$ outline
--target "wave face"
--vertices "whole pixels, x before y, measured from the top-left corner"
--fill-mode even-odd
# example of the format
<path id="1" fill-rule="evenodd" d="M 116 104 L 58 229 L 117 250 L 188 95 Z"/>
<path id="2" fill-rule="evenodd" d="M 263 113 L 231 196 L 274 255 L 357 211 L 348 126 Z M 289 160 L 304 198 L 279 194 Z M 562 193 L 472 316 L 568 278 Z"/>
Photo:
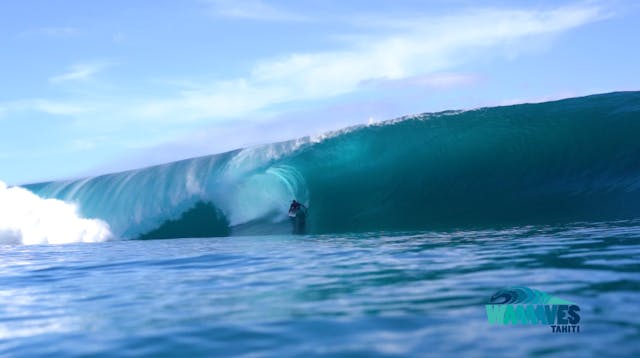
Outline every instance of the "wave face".
<path id="1" fill-rule="evenodd" d="M 378 231 L 398 231 L 622 219 L 640 216 L 640 92 L 622 92 L 542 103 L 420 115 L 330 133 L 320 138 L 305 138 L 192 159 L 136 170 L 78 180 L 34 184 L 26 187 L 40 196 L 77 203 L 83 216 L 105 219 L 115 235 L 124 238 L 181 237 L 279 233 L 291 233 L 291 223 L 286 215 L 289 203 L 294 197 L 308 206 L 307 233 L 326 233 Z"/>

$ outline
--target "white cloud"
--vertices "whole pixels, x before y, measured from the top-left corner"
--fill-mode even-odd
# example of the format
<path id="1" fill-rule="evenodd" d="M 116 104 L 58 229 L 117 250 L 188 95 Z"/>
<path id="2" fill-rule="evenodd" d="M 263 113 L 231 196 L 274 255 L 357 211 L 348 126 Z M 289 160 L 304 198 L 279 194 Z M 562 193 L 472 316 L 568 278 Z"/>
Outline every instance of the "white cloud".
<path id="1" fill-rule="evenodd" d="M 235 117 L 244 115 L 263 108 L 273 103 L 279 102 L 290 95 L 286 88 L 266 87 L 258 87 L 243 79 L 217 82 L 203 88 L 183 91 L 177 98 L 160 100 L 151 100 L 133 108 L 131 115 L 135 118 L 149 118 L 166 119 L 170 121 L 183 121 L 222 116 L 229 117 Z"/>
<path id="2" fill-rule="evenodd" d="M 254 20 L 265 21 L 306 21 L 310 20 L 305 16 L 277 8 L 261 0 L 244 0 L 240 1 L 234 0 L 206 0 L 205 2 L 211 5 L 212 12 L 217 16 L 234 19 Z"/>
<path id="3" fill-rule="evenodd" d="M 365 85 L 372 82 L 413 80 L 432 87 L 444 87 L 473 84 L 473 79 L 468 76 L 451 72 L 455 67 L 488 54 L 510 57 L 514 56 L 514 51 L 526 49 L 526 45 L 533 37 L 550 36 L 598 20 L 605 16 L 599 8 L 590 6 L 575 6 L 544 10 L 485 10 L 469 11 L 453 16 L 434 18 L 427 17 L 385 22 L 381 24 L 389 29 L 385 35 L 358 37 L 347 50 L 324 52 L 291 54 L 277 58 L 258 62 L 247 77 L 205 84 L 182 92 L 174 98 L 161 100 L 155 99 L 137 106 L 132 115 L 171 121 L 197 120 L 208 118 L 228 118 L 247 115 L 275 104 L 294 101 L 316 100 L 353 92 Z"/>
<path id="4" fill-rule="evenodd" d="M 96 74 L 103 70 L 104 68 L 108 66 L 108 63 L 101 62 L 103 63 L 80 63 L 74 64 L 69 67 L 68 71 L 62 74 L 51 77 L 49 81 L 53 83 L 60 83 L 70 81 L 84 81 L 92 78 Z"/>
<path id="5" fill-rule="evenodd" d="M 494 56 L 508 57 L 525 50 L 533 38 L 549 37 L 600 19 L 605 16 L 599 8 L 591 6 L 574 6 L 545 10 L 504 10 L 498 9 L 469 11 L 445 17 L 419 17 L 400 21 L 386 20 L 378 23 L 377 35 L 353 37 L 344 50 L 307 53 L 296 53 L 259 61 L 242 77 L 203 83 L 188 81 L 175 96 L 95 101 L 90 103 L 35 99 L 6 104 L 4 112 L 33 110 L 50 114 L 80 117 L 90 112 L 109 123 L 119 120 L 156 121 L 168 124 L 175 123 L 219 120 L 243 117 L 255 118 L 254 113 L 268 119 L 277 104 L 320 100 L 355 92 L 367 87 L 375 89 L 414 86 L 436 89 L 473 85 L 480 80 L 477 75 L 455 72 L 456 68 L 479 57 Z M 111 63 L 105 62 L 77 63 L 70 67 L 68 72 L 49 78 L 55 84 L 89 80 Z"/>

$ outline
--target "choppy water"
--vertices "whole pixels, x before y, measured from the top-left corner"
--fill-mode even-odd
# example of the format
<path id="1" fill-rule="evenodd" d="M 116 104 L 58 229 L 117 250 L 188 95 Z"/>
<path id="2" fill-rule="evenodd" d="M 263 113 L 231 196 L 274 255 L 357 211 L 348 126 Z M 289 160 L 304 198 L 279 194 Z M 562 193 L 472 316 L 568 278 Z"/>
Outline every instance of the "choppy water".
<path id="1" fill-rule="evenodd" d="M 470 356 L 640 356 L 640 220 L 602 223 L 559 226 L 530 226 L 499 230 L 425 232 L 388 235 L 382 232 L 352 235 L 236 237 L 112 242 L 88 244 L 29 246 L 0 246 L 0 356 L 225 356 L 249 354 L 253 356 L 427 356 L 432 354 Z M 484 303 L 501 287 L 523 284 L 575 302 L 582 308 L 581 333 L 553 334 L 549 326 L 492 326 L 486 321 Z"/>

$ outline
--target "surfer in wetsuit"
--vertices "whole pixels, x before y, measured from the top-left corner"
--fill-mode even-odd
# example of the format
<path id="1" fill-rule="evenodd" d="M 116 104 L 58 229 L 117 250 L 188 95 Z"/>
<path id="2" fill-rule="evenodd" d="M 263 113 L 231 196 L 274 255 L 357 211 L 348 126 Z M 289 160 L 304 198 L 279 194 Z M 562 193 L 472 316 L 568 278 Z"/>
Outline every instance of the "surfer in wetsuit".
<path id="1" fill-rule="evenodd" d="M 300 203 L 295 200 L 293 200 L 290 206 L 289 211 L 289 216 L 291 217 L 293 226 L 293 234 L 304 234 L 305 230 L 306 212 L 306 207 Z"/>
<path id="2" fill-rule="evenodd" d="M 295 216 L 297 212 L 302 206 L 302 204 L 301 204 L 295 200 L 293 200 L 290 206 L 289 211 L 289 215 L 293 217 L 295 217 Z"/>

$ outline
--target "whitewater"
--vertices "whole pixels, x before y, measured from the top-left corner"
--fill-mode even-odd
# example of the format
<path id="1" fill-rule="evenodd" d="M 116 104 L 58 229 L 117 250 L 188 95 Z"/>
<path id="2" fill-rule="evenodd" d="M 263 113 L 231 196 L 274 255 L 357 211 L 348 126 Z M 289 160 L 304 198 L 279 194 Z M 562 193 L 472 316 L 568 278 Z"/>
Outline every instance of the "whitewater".
<path id="1" fill-rule="evenodd" d="M 86 219 L 79 216 L 77 206 L 60 200 L 52 199 L 43 199 L 25 189 L 17 187 L 8 188 L 5 183 L 0 182 L 0 244 L 59 244 L 75 242 L 99 242 L 114 238 L 107 223 L 98 219 Z"/>

